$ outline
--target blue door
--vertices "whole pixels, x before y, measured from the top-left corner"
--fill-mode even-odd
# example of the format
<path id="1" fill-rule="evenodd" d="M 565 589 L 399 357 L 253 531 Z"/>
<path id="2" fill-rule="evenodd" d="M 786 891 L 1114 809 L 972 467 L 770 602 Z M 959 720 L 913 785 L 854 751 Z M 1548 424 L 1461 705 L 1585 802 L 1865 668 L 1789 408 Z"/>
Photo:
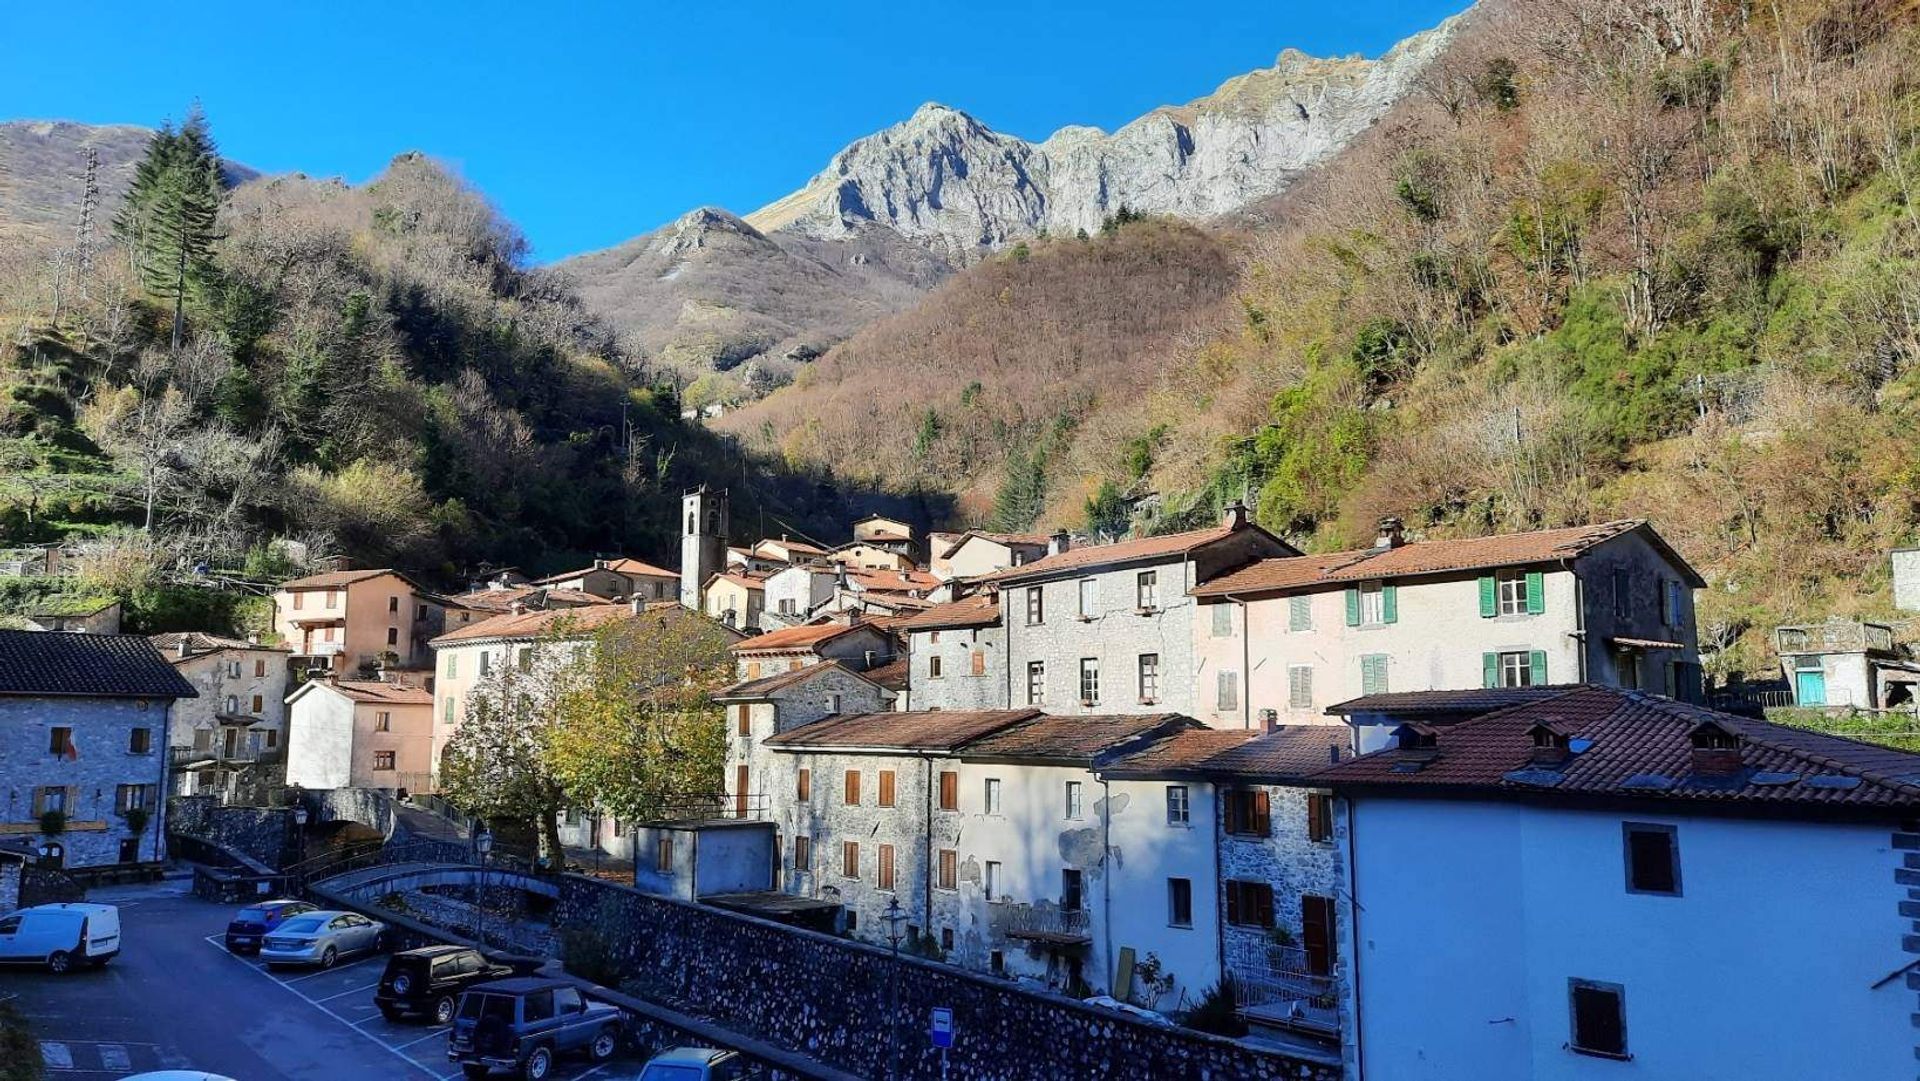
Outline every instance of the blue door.
<path id="1" fill-rule="evenodd" d="M 1799 706 L 1826 706 L 1825 680 L 1823 670 L 1803 670 L 1796 672 L 1795 698 Z"/>

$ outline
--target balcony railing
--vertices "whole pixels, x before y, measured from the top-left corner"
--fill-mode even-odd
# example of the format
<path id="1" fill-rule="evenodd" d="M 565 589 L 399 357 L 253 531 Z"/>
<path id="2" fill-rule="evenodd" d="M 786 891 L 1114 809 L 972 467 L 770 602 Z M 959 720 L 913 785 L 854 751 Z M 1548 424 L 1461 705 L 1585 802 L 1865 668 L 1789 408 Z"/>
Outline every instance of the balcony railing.
<path id="1" fill-rule="evenodd" d="M 1333 1035 L 1339 1032 L 1337 986 L 1333 976 L 1311 972 L 1303 947 L 1275 945 L 1267 946 L 1267 964 L 1263 966 L 1237 966 L 1228 972 L 1240 1011 L 1253 1019 L 1319 1035 Z"/>
<path id="2" fill-rule="evenodd" d="M 169 747 L 168 752 L 170 767 L 177 768 L 199 762 L 212 762 L 224 765 L 241 765 L 278 762 L 283 758 L 282 748 L 262 749 L 241 745 L 230 752 L 224 747 L 199 748 L 187 747 Z"/>
<path id="3" fill-rule="evenodd" d="M 1057 944 L 1072 944 L 1090 942 L 1090 915 L 1085 909 L 1062 909 L 1055 907 L 1038 907 L 1028 904 L 1012 905 L 1001 928 L 1008 937 Z"/>
<path id="4" fill-rule="evenodd" d="M 1852 621 L 1836 621 L 1820 624 L 1797 626 L 1781 626 L 1776 629 L 1776 650 L 1783 655 L 1817 653 L 1876 651 L 1891 652 L 1894 648 L 1894 633 L 1892 628 L 1883 624 Z"/>

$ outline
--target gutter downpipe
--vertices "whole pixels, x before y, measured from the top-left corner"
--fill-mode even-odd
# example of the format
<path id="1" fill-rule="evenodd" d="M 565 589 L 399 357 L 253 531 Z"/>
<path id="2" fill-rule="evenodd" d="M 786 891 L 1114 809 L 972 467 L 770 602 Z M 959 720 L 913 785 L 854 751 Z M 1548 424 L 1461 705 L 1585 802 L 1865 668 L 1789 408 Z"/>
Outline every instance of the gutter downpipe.
<path id="1" fill-rule="evenodd" d="M 1112 867 L 1110 826 L 1111 806 L 1111 796 L 1109 780 L 1095 771 L 1095 775 L 1102 787 L 1101 816 L 1102 844 L 1102 962 L 1106 969 L 1106 991 L 1110 996 L 1114 990 L 1113 981 L 1115 976 L 1112 943 L 1111 909 Z M 1088 763 L 1091 772 L 1094 764 Z"/>
<path id="2" fill-rule="evenodd" d="M 1359 925 L 1360 913 L 1357 884 L 1357 850 L 1354 822 L 1354 803 L 1350 797 L 1346 797 L 1348 885 L 1349 924 L 1352 929 L 1351 956 L 1350 966 L 1353 1001 L 1353 1028 L 1352 1044 L 1354 1049 L 1355 1081 L 1365 1081 L 1360 965 L 1361 939 Z"/>
<path id="3" fill-rule="evenodd" d="M 1578 644 L 1576 670 L 1577 682 L 1583 684 L 1588 681 L 1588 644 L 1585 616 L 1585 583 L 1574 570 L 1572 561 L 1563 560 L 1561 564 L 1573 577 L 1575 590 L 1575 607 L 1576 629 L 1572 634 Z"/>

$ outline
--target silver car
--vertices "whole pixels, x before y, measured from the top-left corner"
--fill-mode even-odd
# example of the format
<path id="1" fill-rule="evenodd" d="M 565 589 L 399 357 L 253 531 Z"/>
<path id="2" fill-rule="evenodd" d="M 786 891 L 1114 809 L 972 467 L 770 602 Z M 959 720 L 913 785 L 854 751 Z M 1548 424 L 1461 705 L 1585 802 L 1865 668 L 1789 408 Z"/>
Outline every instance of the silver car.
<path id="1" fill-rule="evenodd" d="M 271 931 L 263 940 L 259 957 L 270 965 L 310 964 L 330 969 L 342 955 L 378 951 L 384 943 L 386 925 L 356 913 L 321 910 L 306 913 L 290 918 Z"/>

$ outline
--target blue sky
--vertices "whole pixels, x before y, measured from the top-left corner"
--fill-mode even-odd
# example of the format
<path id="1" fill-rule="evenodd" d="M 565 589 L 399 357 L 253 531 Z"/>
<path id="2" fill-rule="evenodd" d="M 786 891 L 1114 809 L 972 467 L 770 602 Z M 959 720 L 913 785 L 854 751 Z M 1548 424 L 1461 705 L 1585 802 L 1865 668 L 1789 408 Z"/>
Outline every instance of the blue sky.
<path id="1" fill-rule="evenodd" d="M 0 117 L 154 124 L 200 99 L 227 156 L 261 169 L 366 180 L 398 152 L 418 149 L 452 163 L 527 233 L 541 262 L 613 244 L 707 203 L 746 213 L 800 185 L 848 141 L 902 119 L 929 99 L 965 110 L 996 129 L 1036 139 L 1067 123 L 1089 123 L 1109 130 L 1161 103 L 1190 101 L 1236 73 L 1268 65 L 1286 45 L 1319 55 L 1378 52 L 1465 6 L 1464 0 L 1419 0 L 1335 5 L 1251 0 L 924 4 L 675 3 L 454 0 L 208 0 L 172 5 L 117 0 L 0 3 Z"/>

